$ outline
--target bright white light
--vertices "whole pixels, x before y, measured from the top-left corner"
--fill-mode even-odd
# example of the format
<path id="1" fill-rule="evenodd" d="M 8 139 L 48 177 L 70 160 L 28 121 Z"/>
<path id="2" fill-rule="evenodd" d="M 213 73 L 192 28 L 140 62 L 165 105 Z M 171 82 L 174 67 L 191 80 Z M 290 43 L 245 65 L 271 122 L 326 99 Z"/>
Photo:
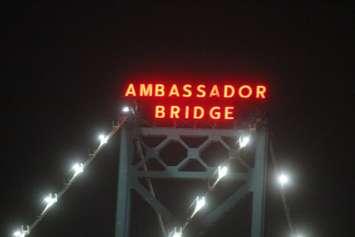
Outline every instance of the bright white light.
<path id="1" fill-rule="evenodd" d="M 51 193 L 49 194 L 48 195 L 44 197 L 43 201 L 46 205 L 44 210 L 43 210 L 42 214 L 46 212 L 48 209 L 58 201 L 57 195 L 56 193 L 54 194 Z"/>
<path id="2" fill-rule="evenodd" d="M 306 236 L 300 233 L 297 233 L 292 236 L 293 237 L 304 237 Z"/>
<path id="3" fill-rule="evenodd" d="M 25 230 L 23 227 L 22 225 L 22 227 L 14 231 L 13 234 L 14 237 L 24 237 L 29 234 L 29 228 L 28 226 Z"/>
<path id="4" fill-rule="evenodd" d="M 27 235 L 21 230 L 16 230 L 13 234 L 14 237 L 24 237 Z"/>
<path id="5" fill-rule="evenodd" d="M 249 144 L 251 139 L 249 135 L 241 135 L 238 140 L 240 150 L 241 149 L 245 147 Z"/>
<path id="6" fill-rule="evenodd" d="M 195 203 L 194 211 L 193 212 L 190 218 L 191 218 L 197 214 L 197 212 L 199 212 L 206 204 L 206 200 L 205 196 L 199 197 L 201 196 L 197 196 L 194 203 Z"/>
<path id="7" fill-rule="evenodd" d="M 13 236 L 17 237 L 21 237 L 26 235 L 22 234 L 23 233 L 19 230 L 15 230 L 17 231 L 14 231 Z"/>
<path id="8" fill-rule="evenodd" d="M 84 164 L 82 163 L 75 163 L 72 167 L 73 173 L 74 171 L 73 177 L 75 177 L 80 174 L 84 171 Z"/>
<path id="9" fill-rule="evenodd" d="M 287 185 L 289 184 L 290 180 L 288 175 L 284 173 L 280 173 L 278 177 L 277 178 L 278 183 L 279 183 L 282 188 Z M 296 237 L 298 237 L 297 234 Z"/>
<path id="10" fill-rule="evenodd" d="M 210 187 L 211 189 L 215 187 L 220 180 L 227 175 L 228 171 L 228 167 L 227 166 L 223 166 L 221 165 L 217 167 L 217 177 L 214 182 L 212 186 Z"/>
<path id="11" fill-rule="evenodd" d="M 219 166 L 217 167 L 218 171 L 218 181 L 227 175 L 228 171 L 228 167 L 226 166 Z"/>
<path id="12" fill-rule="evenodd" d="M 100 134 L 98 137 L 99 142 L 100 140 L 100 145 L 106 144 L 108 141 L 109 137 L 104 135 L 105 134 Z"/>
<path id="13" fill-rule="evenodd" d="M 57 202 L 57 194 L 55 193 L 53 194 L 52 193 L 48 194 L 48 195 L 44 197 L 43 202 L 47 204 L 48 205 L 52 205 Z"/>
<path id="14" fill-rule="evenodd" d="M 132 109 L 128 106 L 123 106 L 121 110 L 121 112 L 125 113 L 126 114 L 130 112 L 131 110 Z"/>
<path id="15" fill-rule="evenodd" d="M 179 228 L 179 230 L 177 230 L 176 226 L 169 236 L 172 237 L 182 237 L 182 228 Z"/>
<path id="16" fill-rule="evenodd" d="M 221 166 L 223 165 L 217 167 L 217 177 L 214 182 L 212 186 L 209 188 L 213 189 L 217 184 L 220 180 L 228 174 L 228 167 L 226 166 Z"/>

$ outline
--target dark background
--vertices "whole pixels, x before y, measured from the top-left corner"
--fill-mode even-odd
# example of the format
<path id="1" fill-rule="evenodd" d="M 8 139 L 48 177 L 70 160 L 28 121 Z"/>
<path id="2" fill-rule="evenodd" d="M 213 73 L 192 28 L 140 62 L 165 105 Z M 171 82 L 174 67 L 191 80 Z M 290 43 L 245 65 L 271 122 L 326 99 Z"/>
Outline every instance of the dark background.
<path id="1" fill-rule="evenodd" d="M 288 192 L 289 203 L 296 228 L 311 236 L 355 236 L 352 227 L 354 215 L 353 172 L 354 160 L 354 110 L 355 88 L 353 63 L 354 47 L 354 6 L 341 3 L 335 4 L 279 4 L 272 6 L 253 4 L 225 5 L 201 3 L 197 4 L 143 4 L 133 1 L 128 2 L 38 1 L 23 4 L 17 3 L 2 5 L 1 12 L 4 34 L 1 41 L 3 63 L 1 73 L 1 145 L 1 236 L 9 236 L 16 226 L 32 222 L 41 209 L 39 201 L 46 192 L 58 190 L 64 182 L 73 158 L 85 158 L 88 150 L 96 145 L 96 133 L 110 130 L 111 121 L 117 117 L 121 85 L 127 72 L 149 70 L 213 72 L 259 72 L 269 76 L 271 98 L 267 110 L 270 127 L 274 135 L 275 149 L 283 166 L 290 169 L 295 182 Z M 117 148 L 112 141 L 99 158 L 30 236 L 113 236 L 117 177 Z M 275 188 L 271 183 L 268 198 L 266 228 L 267 236 L 288 236 L 286 223 Z M 158 228 L 155 218 L 147 218 L 151 213 L 139 199 L 135 197 L 136 207 L 133 213 L 134 236 L 157 236 Z M 210 235 L 237 236 L 233 215 L 211 229 Z"/>

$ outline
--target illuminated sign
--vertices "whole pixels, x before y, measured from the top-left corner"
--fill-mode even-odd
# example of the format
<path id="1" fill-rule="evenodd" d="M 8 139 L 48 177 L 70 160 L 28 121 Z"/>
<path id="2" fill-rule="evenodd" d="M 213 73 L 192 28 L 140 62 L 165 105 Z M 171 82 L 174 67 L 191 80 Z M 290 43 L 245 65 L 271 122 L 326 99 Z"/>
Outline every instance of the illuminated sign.
<path id="1" fill-rule="evenodd" d="M 204 84 L 199 84 L 195 86 L 188 84 L 181 84 L 183 85 L 173 84 L 169 85 L 148 83 L 140 83 L 138 84 L 130 83 L 127 88 L 125 92 L 125 98 L 130 96 L 135 97 L 174 97 L 178 98 L 182 97 L 187 98 L 215 98 L 213 97 L 222 98 L 233 98 L 237 97 L 242 98 L 247 98 L 254 97 L 258 99 L 265 99 L 267 90 L 264 85 L 257 85 L 253 87 L 249 85 L 242 85 L 238 87 L 233 85 L 221 85 L 213 84 L 210 89 Z"/>
<path id="2" fill-rule="evenodd" d="M 150 113 L 155 120 L 169 119 L 174 120 L 234 120 L 237 116 L 237 106 L 244 101 L 254 102 L 263 101 L 268 98 L 268 89 L 264 84 L 254 83 L 227 82 L 219 81 L 215 83 L 211 82 L 207 83 L 176 82 L 169 80 L 163 80 L 166 82 L 131 82 L 126 85 L 124 89 L 124 95 L 125 99 L 135 100 L 150 106 Z"/>

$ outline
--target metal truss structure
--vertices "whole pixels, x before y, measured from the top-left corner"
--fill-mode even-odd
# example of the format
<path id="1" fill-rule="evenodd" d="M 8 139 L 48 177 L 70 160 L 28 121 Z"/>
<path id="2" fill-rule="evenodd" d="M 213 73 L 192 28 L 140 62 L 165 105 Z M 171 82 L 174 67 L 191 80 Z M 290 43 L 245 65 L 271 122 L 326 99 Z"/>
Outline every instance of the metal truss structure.
<path id="1" fill-rule="evenodd" d="M 235 139 L 247 131 L 235 129 L 201 128 L 145 127 L 138 126 L 133 122 L 129 122 L 123 127 L 120 133 L 119 176 L 118 185 L 116 227 L 116 237 L 129 237 L 129 227 L 131 200 L 131 193 L 134 189 L 154 210 L 166 223 L 177 223 L 178 219 L 161 203 L 153 192 L 138 180 L 143 178 L 150 179 L 173 179 L 196 180 L 207 180 L 212 176 L 217 167 L 209 165 L 201 155 L 207 147 L 213 143 L 219 143 L 227 151 L 229 158 L 242 161 L 235 147 L 226 141 L 230 139 L 235 142 Z M 264 215 L 268 144 L 267 132 L 265 128 L 261 128 L 253 131 L 253 144 L 254 152 L 252 153 L 254 157 L 252 164 L 248 165 L 247 171 L 231 170 L 228 174 L 229 179 L 244 182 L 236 190 L 219 205 L 205 214 L 200 221 L 207 226 L 217 222 L 226 212 L 236 206 L 240 200 L 248 194 L 252 193 L 251 232 L 251 237 L 262 237 L 264 230 Z M 176 164 L 167 164 L 162 155 L 162 151 L 172 143 L 178 143 L 185 151 L 183 159 Z M 198 162 L 204 169 L 197 171 L 187 171 L 183 168 L 191 161 Z M 161 137 L 160 141 L 152 146 L 149 145 L 144 142 L 144 137 Z M 164 168 L 158 170 L 152 170 L 146 167 L 146 163 L 153 160 Z M 195 137 L 204 138 L 201 143 L 196 146 L 192 146 L 187 142 L 185 138 L 197 138 Z M 137 154 L 141 158 L 137 161 Z"/>

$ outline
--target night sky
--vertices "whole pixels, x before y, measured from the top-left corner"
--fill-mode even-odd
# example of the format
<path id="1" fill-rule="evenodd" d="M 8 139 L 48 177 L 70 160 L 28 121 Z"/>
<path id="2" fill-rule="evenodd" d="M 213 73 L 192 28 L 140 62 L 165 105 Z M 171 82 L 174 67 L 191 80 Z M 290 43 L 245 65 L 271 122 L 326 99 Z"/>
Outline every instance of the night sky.
<path id="1" fill-rule="evenodd" d="M 281 165 L 292 171 L 294 182 L 287 195 L 295 227 L 309 236 L 354 236 L 354 158 L 355 85 L 354 74 L 354 7 L 346 4 L 279 4 L 274 6 L 213 4 L 142 4 L 135 1 L 100 2 L 74 1 L 38 1 L 24 4 L 18 2 L 2 6 L 1 13 L 4 34 L 1 38 L 1 56 L 3 60 L 1 74 L 1 159 L 0 236 L 9 236 L 16 226 L 32 222 L 41 210 L 40 200 L 45 193 L 58 191 L 69 176 L 68 171 L 73 159 L 86 157 L 88 150 L 95 148 L 97 132 L 110 130 L 111 123 L 117 116 L 121 89 L 127 73 L 145 71 L 153 72 L 256 73 L 267 76 L 270 87 L 270 99 L 266 110 L 275 149 Z M 115 139 L 30 236 L 45 236 L 114 236 L 118 155 L 117 139 Z M 267 198 L 266 231 L 268 237 L 287 236 L 287 227 L 279 197 L 275 194 L 276 190 L 270 182 Z M 134 197 L 133 226 L 132 236 L 159 236 L 158 225 L 149 208 L 138 197 Z M 234 224 L 243 221 L 230 215 L 211 229 L 208 236 L 238 236 Z"/>

